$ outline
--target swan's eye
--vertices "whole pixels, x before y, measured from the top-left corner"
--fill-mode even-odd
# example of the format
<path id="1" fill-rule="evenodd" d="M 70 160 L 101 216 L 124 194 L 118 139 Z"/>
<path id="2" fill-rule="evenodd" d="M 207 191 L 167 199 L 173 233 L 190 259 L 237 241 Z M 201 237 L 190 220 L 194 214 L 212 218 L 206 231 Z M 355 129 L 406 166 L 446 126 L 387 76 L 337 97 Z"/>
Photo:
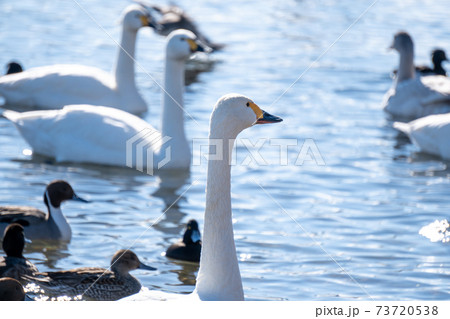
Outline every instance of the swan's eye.
<path id="1" fill-rule="evenodd" d="M 248 103 L 247 101 L 246 106 L 249 107 L 250 105 L 249 101 Z"/>

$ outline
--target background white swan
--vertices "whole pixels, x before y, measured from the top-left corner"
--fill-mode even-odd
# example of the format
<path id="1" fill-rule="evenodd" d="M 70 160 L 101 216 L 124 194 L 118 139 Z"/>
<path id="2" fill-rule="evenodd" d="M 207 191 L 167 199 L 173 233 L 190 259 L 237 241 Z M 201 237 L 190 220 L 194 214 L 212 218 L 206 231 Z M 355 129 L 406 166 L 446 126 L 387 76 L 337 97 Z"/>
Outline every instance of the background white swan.
<path id="1" fill-rule="evenodd" d="M 6 101 L 6 106 L 17 107 L 24 109 L 58 109 L 70 104 L 84 104 L 108 106 L 134 113 L 141 113 L 147 111 L 147 104 L 138 92 L 135 82 L 134 61 L 136 39 L 138 30 L 144 26 L 155 27 L 151 17 L 146 9 L 139 5 L 135 4 L 127 7 L 124 11 L 122 19 L 123 28 L 121 42 L 122 48 L 118 48 L 117 60 L 113 68 L 113 72 L 109 73 L 95 67 L 69 64 L 53 65 L 34 68 L 18 73 L 0 77 L 0 94 Z"/>
<path id="2" fill-rule="evenodd" d="M 439 75 L 423 77 L 416 77 L 414 65 L 414 48 L 412 38 L 405 32 L 400 32 L 395 35 L 391 48 L 397 50 L 400 55 L 400 62 L 397 77 L 394 81 L 393 86 L 384 96 L 383 105 L 385 111 L 396 117 L 407 119 L 413 119 L 432 114 L 446 113 L 450 111 L 450 79 Z"/>
<path id="3" fill-rule="evenodd" d="M 3 110 L 3 116 L 13 122 L 35 153 L 53 157 L 59 162 L 71 162 L 92 163 L 119 166 L 127 166 L 127 143 L 131 138 L 135 143 L 128 149 L 128 155 L 133 161 L 142 159 L 142 168 L 147 166 L 147 159 L 154 161 L 150 164 L 156 166 L 170 153 L 170 160 L 163 168 L 188 168 L 190 164 L 190 149 L 185 134 L 183 108 L 184 72 L 184 63 L 192 53 L 204 50 L 196 41 L 196 37 L 192 32 L 185 30 L 179 30 L 174 32 L 168 37 L 166 49 L 165 90 L 163 97 L 163 108 L 161 132 L 156 130 L 149 124 L 135 115 L 116 109 L 101 106 L 93 107 L 89 105 L 69 105 L 60 110 L 45 110 L 20 113 L 8 110 Z M 142 146 L 140 154 L 136 143 Z"/>
<path id="4" fill-rule="evenodd" d="M 202 247 L 200 266 L 196 281 L 194 292 L 188 296 L 184 295 L 171 294 L 143 289 L 138 294 L 128 297 L 122 300 L 146 300 L 150 299 L 163 300 L 177 299 L 186 297 L 198 300 L 244 300 L 244 296 L 236 252 L 233 231 L 230 187 L 231 188 L 231 163 L 234 140 L 241 131 L 256 124 L 261 124 L 281 122 L 282 120 L 263 111 L 251 100 L 244 96 L 236 94 L 228 94 L 218 100 L 211 115 L 209 139 L 222 141 L 222 149 L 216 150 L 216 154 L 222 154 L 221 158 L 208 160 L 208 166 L 206 192 L 206 201 Z"/>
<path id="5" fill-rule="evenodd" d="M 395 122 L 393 127 L 408 135 L 411 140 L 416 145 L 424 152 L 436 155 L 446 159 L 450 160 L 450 113 L 446 114 L 440 114 L 427 116 L 408 123 Z"/>

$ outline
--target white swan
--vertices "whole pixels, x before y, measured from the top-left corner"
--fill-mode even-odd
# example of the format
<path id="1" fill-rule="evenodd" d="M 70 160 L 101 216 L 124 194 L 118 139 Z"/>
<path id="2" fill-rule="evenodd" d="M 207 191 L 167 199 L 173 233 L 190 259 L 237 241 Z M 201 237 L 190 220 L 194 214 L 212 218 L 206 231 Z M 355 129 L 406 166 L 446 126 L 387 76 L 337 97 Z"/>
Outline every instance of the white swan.
<path id="1" fill-rule="evenodd" d="M 0 94 L 6 101 L 6 105 L 27 109 L 59 109 L 68 104 L 84 104 L 108 106 L 124 110 L 133 113 L 141 113 L 147 111 L 146 103 L 137 90 L 135 82 L 134 63 L 135 45 L 138 30 L 144 26 L 155 27 L 147 10 L 141 6 L 135 4 L 127 7 L 122 18 L 123 28 L 121 42 L 121 47 L 118 51 L 117 61 L 111 74 L 95 67 L 71 64 L 53 65 L 34 68 L 18 73 L 0 77 Z"/>
<path id="2" fill-rule="evenodd" d="M 413 121 L 409 123 L 404 123 L 396 122 L 393 124 L 395 128 L 407 134 L 414 144 L 419 147 L 421 151 L 439 156 L 450 161 L 450 113 L 446 114 L 430 115 Z"/>
<path id="3" fill-rule="evenodd" d="M 155 129 L 145 121 L 130 113 L 108 107 L 85 105 L 69 105 L 60 110 L 45 110 L 20 113 L 8 110 L 3 110 L 3 116 L 7 118 L 13 122 L 35 153 L 41 154 L 55 158 L 57 162 L 71 162 L 92 163 L 119 166 L 131 166 L 130 160 L 137 161 L 137 168 L 141 170 L 145 167 L 153 166 L 158 167 L 170 152 L 170 160 L 163 168 L 188 168 L 190 164 L 190 149 L 185 136 L 184 126 L 183 103 L 184 77 L 184 63 L 192 53 L 204 50 L 201 46 L 196 43 L 196 37 L 192 32 L 185 30 L 179 30 L 174 32 L 168 37 L 166 49 L 165 85 L 167 94 L 163 94 L 163 111 L 161 133 Z"/>
<path id="4" fill-rule="evenodd" d="M 234 141 L 241 131 L 255 124 L 260 124 L 281 122 L 282 120 L 263 111 L 251 100 L 245 96 L 234 94 L 228 94 L 219 99 L 211 115 L 209 136 L 210 144 L 216 146 L 216 154 L 221 154 L 218 159 L 209 159 L 208 166 L 206 192 L 206 206 L 205 210 L 202 249 L 199 270 L 194 291 L 189 295 L 170 294 L 159 291 L 152 291 L 146 288 L 141 290 L 138 294 L 128 297 L 122 300 L 147 300 L 151 299 L 164 300 L 187 298 L 198 300 L 244 300 L 243 290 L 236 252 L 233 232 L 230 187 L 232 150 Z M 222 141 L 218 145 L 217 141 Z"/>
<path id="5" fill-rule="evenodd" d="M 446 113 L 450 111 L 450 79 L 440 75 L 421 77 L 416 77 L 414 65 L 413 61 L 414 57 L 414 48 L 412 38 L 405 32 L 400 32 L 395 35 L 391 48 L 397 50 L 400 55 L 400 60 L 397 78 L 394 81 L 393 87 L 384 95 L 383 106 L 385 111 L 396 117 L 407 119 L 413 119 L 432 114 Z"/>

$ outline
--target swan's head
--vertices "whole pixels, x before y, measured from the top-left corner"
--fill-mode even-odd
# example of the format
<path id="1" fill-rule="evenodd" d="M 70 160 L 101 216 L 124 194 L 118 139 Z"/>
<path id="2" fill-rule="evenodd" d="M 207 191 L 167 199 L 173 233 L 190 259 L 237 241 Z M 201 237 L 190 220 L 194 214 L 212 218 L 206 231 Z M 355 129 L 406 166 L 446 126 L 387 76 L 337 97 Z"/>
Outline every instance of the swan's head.
<path id="1" fill-rule="evenodd" d="M 405 52 L 413 52 L 413 42 L 411 36 L 406 32 L 402 31 L 395 34 L 393 42 L 391 46 L 390 45 L 390 49 L 394 49 L 400 53 Z"/>
<path id="2" fill-rule="evenodd" d="M 167 40 L 166 53 L 168 58 L 179 60 L 185 60 L 189 58 L 193 53 L 198 52 L 208 52 L 208 48 L 198 40 L 196 36 L 193 32 L 184 29 L 180 29 L 170 33 Z"/>
<path id="3" fill-rule="evenodd" d="M 155 29 L 158 29 L 158 25 L 148 11 L 142 5 L 134 4 L 127 7 L 124 11 L 122 19 L 122 23 L 124 28 L 125 29 L 136 32 L 142 27 L 148 26 Z"/>
<path id="4" fill-rule="evenodd" d="M 222 130 L 225 135 L 236 135 L 243 130 L 256 124 L 262 124 L 277 123 L 282 121 L 282 119 L 276 116 L 274 116 L 264 111 L 249 98 L 239 94 L 228 94 L 220 98 L 217 102 L 211 116 L 211 134 L 213 130 Z"/>

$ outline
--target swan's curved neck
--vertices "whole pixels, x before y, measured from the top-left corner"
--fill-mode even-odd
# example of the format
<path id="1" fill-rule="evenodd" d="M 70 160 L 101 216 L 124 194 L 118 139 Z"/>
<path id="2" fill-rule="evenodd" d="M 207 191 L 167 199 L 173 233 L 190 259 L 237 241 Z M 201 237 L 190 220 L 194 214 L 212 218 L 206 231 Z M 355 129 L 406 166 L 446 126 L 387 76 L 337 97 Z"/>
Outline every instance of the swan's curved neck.
<path id="1" fill-rule="evenodd" d="M 137 31 L 123 28 L 122 32 L 121 43 L 121 47 L 119 47 L 117 59 L 116 64 L 114 68 L 114 73 L 118 90 L 123 89 L 135 88 L 134 60 L 135 54 L 135 47 L 137 35 Z"/>
<path id="2" fill-rule="evenodd" d="M 236 253 L 232 222 L 231 200 L 230 187 L 230 161 L 232 148 L 237 135 L 227 137 L 219 134 L 214 134 L 215 129 L 211 126 L 210 141 L 215 140 L 216 152 L 222 147 L 223 155 L 222 159 L 218 160 L 209 160 L 208 165 L 206 195 L 206 207 L 205 211 L 202 249 L 199 273 L 197 277 L 196 291 L 201 299 L 224 300 L 243 300 L 244 298 L 241 278 Z M 217 145 L 216 140 L 223 140 L 222 145 Z"/>
<path id="3" fill-rule="evenodd" d="M 397 83 L 399 83 L 406 80 L 411 79 L 415 77 L 414 58 L 414 52 L 413 48 L 412 48 L 408 50 L 404 50 L 400 52 L 400 58 L 398 74 L 397 79 Z"/>

